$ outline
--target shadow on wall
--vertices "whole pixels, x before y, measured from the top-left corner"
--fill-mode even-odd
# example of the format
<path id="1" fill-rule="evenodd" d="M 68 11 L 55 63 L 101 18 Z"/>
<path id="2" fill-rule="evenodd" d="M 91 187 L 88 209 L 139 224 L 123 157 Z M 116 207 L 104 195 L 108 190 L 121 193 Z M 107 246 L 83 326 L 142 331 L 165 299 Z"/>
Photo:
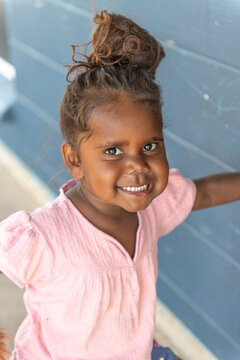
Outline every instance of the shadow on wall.
<path id="1" fill-rule="evenodd" d="M 8 61 L 9 60 L 7 44 L 6 28 L 5 24 L 4 11 L 4 7 L 3 0 L 0 0 L 0 56 L 4 58 L 4 59 Z"/>

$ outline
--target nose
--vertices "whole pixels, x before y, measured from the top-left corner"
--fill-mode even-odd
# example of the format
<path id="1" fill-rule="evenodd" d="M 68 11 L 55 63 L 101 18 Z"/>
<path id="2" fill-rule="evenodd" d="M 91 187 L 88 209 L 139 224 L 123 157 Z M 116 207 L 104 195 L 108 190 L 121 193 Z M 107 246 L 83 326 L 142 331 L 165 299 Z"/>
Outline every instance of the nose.
<path id="1" fill-rule="evenodd" d="M 149 167 L 147 163 L 139 156 L 133 156 L 135 157 L 128 158 L 126 165 L 125 172 L 128 175 L 136 175 L 144 173 L 146 173 L 149 171 Z"/>

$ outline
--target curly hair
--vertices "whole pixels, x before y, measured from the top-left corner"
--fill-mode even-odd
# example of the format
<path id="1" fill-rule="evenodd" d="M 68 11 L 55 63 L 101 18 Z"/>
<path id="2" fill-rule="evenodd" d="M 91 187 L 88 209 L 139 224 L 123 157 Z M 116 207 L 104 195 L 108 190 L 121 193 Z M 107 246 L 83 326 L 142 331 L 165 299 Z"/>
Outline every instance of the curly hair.
<path id="1" fill-rule="evenodd" d="M 93 20 L 95 24 L 92 35 L 92 41 L 85 45 L 85 50 L 83 54 L 77 50 L 81 49 L 81 46 L 72 45 L 72 56 L 73 64 L 69 66 L 69 70 L 67 74 L 67 79 L 70 83 L 67 87 L 62 101 L 60 115 L 60 128 L 65 139 L 74 147 L 75 141 L 80 132 L 85 132 L 89 130 L 89 119 L 94 110 L 99 106 L 115 103 L 124 93 L 132 102 L 145 103 L 149 103 L 154 107 L 159 115 L 161 115 L 160 87 L 155 82 L 155 73 L 160 61 L 164 58 L 165 54 L 161 44 L 144 29 L 135 23 L 129 18 L 103 10 L 100 14 L 96 14 Z M 86 54 L 87 48 L 91 43 L 92 49 L 91 55 Z M 80 60 L 76 59 L 79 54 Z"/>

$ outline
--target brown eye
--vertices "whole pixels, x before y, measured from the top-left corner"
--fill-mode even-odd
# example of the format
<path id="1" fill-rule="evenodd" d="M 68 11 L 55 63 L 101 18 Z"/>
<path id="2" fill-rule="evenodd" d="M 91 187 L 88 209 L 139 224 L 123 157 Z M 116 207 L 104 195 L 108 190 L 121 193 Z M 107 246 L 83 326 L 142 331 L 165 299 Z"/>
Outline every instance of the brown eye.
<path id="1" fill-rule="evenodd" d="M 105 151 L 106 154 L 109 155 L 113 156 L 120 155 L 121 153 L 120 149 L 116 147 L 112 147 L 114 148 L 110 148 Z"/>
<path id="2" fill-rule="evenodd" d="M 148 151 L 152 151 L 156 149 L 157 148 L 157 144 L 155 143 L 150 143 L 146 144 L 143 148 L 144 153 L 145 152 Z"/>

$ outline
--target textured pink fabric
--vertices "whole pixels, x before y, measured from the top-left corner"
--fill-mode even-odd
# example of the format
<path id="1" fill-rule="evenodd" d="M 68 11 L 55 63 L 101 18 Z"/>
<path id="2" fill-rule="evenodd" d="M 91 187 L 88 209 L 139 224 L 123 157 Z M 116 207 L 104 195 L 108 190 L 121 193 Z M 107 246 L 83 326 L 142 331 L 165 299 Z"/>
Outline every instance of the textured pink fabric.
<path id="1" fill-rule="evenodd" d="M 24 299 L 28 314 L 18 331 L 15 341 L 15 349 L 11 359 L 24 360 L 149 360 L 151 356 L 154 332 L 157 269 L 157 239 L 171 231 L 185 219 L 191 210 L 195 199 L 196 188 L 191 180 L 183 178 L 176 169 L 171 169 L 167 188 L 159 197 L 154 199 L 147 209 L 138 213 L 139 225 L 137 234 L 135 254 L 133 260 L 118 241 L 93 226 L 73 205 L 61 189 L 60 194 L 55 200 L 30 213 L 18 212 L 0 223 L 0 269 L 21 287 L 27 286 Z"/>

